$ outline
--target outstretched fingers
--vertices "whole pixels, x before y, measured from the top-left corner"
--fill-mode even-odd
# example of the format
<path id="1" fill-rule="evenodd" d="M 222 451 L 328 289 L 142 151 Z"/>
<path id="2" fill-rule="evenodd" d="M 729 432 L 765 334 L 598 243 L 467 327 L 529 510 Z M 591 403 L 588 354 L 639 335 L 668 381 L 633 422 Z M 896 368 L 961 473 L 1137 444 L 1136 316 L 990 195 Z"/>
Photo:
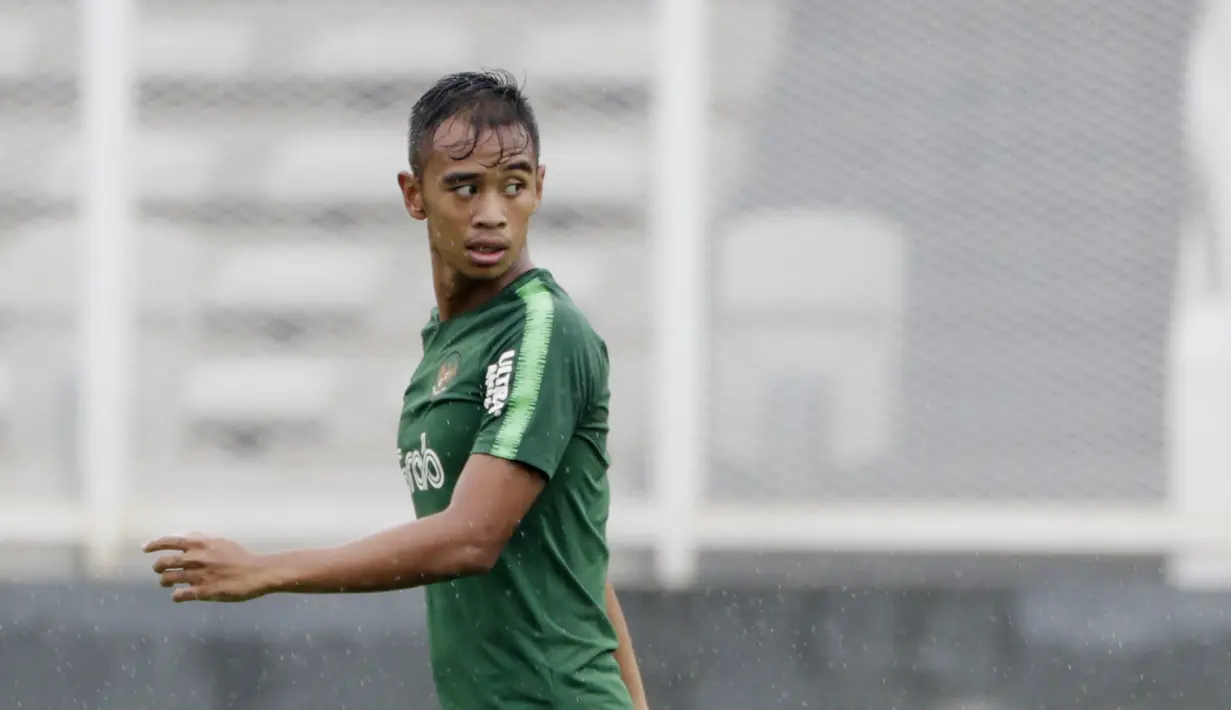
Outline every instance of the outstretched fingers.
<path id="1" fill-rule="evenodd" d="M 185 551 L 202 548 L 205 542 L 205 536 L 199 533 L 187 533 L 189 534 L 163 536 L 145 543 L 142 550 L 147 553 L 172 550 Z"/>

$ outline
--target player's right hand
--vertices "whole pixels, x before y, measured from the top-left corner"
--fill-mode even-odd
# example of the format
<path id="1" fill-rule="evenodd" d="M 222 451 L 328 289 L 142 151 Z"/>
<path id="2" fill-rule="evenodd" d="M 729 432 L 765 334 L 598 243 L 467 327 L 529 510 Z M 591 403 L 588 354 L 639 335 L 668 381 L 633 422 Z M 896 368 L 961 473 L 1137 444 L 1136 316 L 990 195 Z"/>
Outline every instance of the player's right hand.
<path id="1" fill-rule="evenodd" d="M 173 551 L 173 554 L 160 556 L 152 567 L 162 587 L 175 588 L 171 598 L 176 602 L 193 601 L 239 602 L 263 596 L 270 588 L 265 582 L 266 572 L 260 558 L 233 541 L 200 533 L 166 536 L 150 541 L 143 546 L 143 552 Z"/>

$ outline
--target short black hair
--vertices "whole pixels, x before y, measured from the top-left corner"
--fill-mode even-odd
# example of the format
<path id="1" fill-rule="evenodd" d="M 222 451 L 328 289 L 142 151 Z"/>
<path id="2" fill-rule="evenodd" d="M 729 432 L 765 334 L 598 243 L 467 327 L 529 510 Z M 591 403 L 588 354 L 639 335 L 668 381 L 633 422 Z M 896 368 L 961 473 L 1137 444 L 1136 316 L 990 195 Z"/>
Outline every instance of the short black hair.
<path id="1" fill-rule="evenodd" d="M 444 76 L 423 94 L 413 106 L 409 120 L 409 163 L 415 174 L 422 175 L 424 157 L 438 128 L 446 121 L 454 117 L 467 116 L 473 131 L 469 146 L 457 146 L 467 151 L 459 157 L 467 157 L 476 147 L 482 129 L 513 125 L 519 125 L 525 132 L 529 145 L 506 146 L 501 144 L 502 153 L 517 153 L 531 146 L 537 161 L 540 145 L 538 125 L 531 105 L 512 74 L 503 70 L 488 70 L 477 72 L 463 72 Z"/>

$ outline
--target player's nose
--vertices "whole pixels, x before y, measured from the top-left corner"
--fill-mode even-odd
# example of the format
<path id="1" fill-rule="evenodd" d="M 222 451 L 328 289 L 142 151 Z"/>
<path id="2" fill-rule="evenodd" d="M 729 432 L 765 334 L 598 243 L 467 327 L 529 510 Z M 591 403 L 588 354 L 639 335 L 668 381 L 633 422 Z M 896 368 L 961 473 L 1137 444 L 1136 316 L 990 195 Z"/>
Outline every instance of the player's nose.
<path id="1" fill-rule="evenodd" d="M 507 224 L 506 208 L 505 201 L 494 196 L 486 196 L 473 201 L 472 226 L 477 229 L 490 230 L 503 229 Z"/>

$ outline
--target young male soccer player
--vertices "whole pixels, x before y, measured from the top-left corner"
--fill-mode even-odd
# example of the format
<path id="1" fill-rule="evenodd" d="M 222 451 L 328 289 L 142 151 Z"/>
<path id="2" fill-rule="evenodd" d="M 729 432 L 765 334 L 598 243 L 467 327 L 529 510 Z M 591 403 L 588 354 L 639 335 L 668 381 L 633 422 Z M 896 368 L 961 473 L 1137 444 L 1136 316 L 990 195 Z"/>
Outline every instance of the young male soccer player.
<path id="1" fill-rule="evenodd" d="M 528 226 L 542 196 L 545 168 L 539 162 L 539 133 L 533 111 L 512 78 L 502 73 L 465 73 L 444 77 L 415 103 L 410 120 L 410 170 L 397 176 L 406 209 L 413 218 L 426 221 L 437 305 L 423 331 L 424 355 L 407 388 L 398 433 L 399 465 L 413 498 L 417 520 L 338 547 L 256 556 L 230 540 L 195 534 L 160 538 L 145 545 L 145 552 L 170 551 L 153 565 L 163 587 L 176 587 L 174 601 L 242 601 L 277 592 L 334 593 L 383 591 L 426 585 L 431 656 L 438 694 L 444 710 L 627 710 L 647 707 L 625 620 L 607 578 L 608 552 L 605 535 L 609 501 L 607 477 L 608 365 L 606 346 L 548 271 L 532 266 L 526 246 Z"/>

